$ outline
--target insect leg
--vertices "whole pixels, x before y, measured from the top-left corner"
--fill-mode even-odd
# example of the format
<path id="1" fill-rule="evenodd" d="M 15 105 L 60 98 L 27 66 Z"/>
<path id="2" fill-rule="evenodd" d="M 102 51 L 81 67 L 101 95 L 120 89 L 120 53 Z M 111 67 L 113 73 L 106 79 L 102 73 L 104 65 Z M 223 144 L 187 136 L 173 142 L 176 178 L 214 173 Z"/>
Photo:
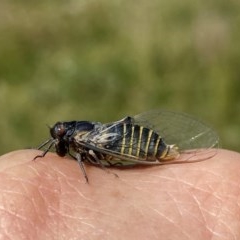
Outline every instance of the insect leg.
<path id="1" fill-rule="evenodd" d="M 38 149 L 40 149 L 44 146 L 50 142 L 51 142 L 47 148 L 42 154 L 35 156 L 33 160 L 35 160 L 35 159 L 44 157 L 47 153 L 48 151 L 49 153 L 49 151 L 55 143 L 55 141 L 51 139 L 47 141 L 41 145 Z"/>
<path id="2" fill-rule="evenodd" d="M 97 157 L 93 150 L 89 150 L 88 154 L 89 152 L 89 156 L 90 155 L 94 158 L 97 163 L 99 163 L 100 167 L 105 171 L 108 173 L 111 173 L 115 175 L 115 177 L 118 177 L 118 175 L 106 169 L 106 167 L 102 164 L 101 160 Z M 90 162 L 92 161 L 90 160 L 89 160 Z"/>
<path id="3" fill-rule="evenodd" d="M 113 163 L 107 160 L 105 160 L 109 165 L 111 167 L 119 167 L 124 165 L 122 164 L 124 163 L 120 162 Z"/>
<path id="4" fill-rule="evenodd" d="M 54 140 L 51 138 L 49 139 L 43 143 L 39 146 L 37 148 L 38 150 L 45 146 L 46 145 L 50 142 Z"/>
<path id="5" fill-rule="evenodd" d="M 84 167 L 84 166 L 81 155 L 82 154 L 78 153 L 76 154 L 76 158 L 82 171 L 85 178 L 86 179 L 86 183 L 89 183 L 85 168 Z"/>

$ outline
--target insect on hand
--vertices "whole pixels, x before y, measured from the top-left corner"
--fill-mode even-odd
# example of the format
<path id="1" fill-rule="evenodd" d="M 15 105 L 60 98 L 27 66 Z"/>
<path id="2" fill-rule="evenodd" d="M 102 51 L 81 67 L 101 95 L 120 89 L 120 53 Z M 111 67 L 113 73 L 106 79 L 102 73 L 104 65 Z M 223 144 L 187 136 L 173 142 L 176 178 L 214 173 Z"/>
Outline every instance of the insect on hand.
<path id="1" fill-rule="evenodd" d="M 77 160 L 80 166 L 86 180 L 88 183 L 88 178 L 84 166 L 84 162 L 104 168 L 110 166 L 149 165 L 156 165 L 178 163 L 183 163 L 199 161 L 211 158 L 216 152 L 219 140 L 217 135 L 211 128 L 197 120 L 185 114 L 173 112 L 155 110 L 140 114 L 133 117 L 126 117 L 119 121 L 103 124 L 99 122 L 81 121 L 57 122 L 50 130 L 51 138 L 39 146 L 38 149 L 48 146 L 42 154 L 35 157 L 34 159 L 45 156 L 54 145 L 57 154 L 62 157 L 68 154 L 72 157 Z"/>

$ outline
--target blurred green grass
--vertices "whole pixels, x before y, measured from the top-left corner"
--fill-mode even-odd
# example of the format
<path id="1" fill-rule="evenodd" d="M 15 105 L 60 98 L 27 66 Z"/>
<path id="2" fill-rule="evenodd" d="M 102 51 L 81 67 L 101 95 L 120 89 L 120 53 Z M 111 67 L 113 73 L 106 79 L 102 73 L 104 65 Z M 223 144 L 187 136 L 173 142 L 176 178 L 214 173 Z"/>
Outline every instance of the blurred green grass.
<path id="1" fill-rule="evenodd" d="M 51 125 L 60 120 L 76 120 L 113 121 L 125 116 L 157 108 L 187 112 L 209 123 L 220 135 L 222 147 L 240 151 L 240 66 L 240 2 L 232 0 L 198 1 L 183 0 L 123 1 L 119 0 L 77 1 L 13 1 L 1 0 L 0 5 L 0 132 L 0 154 L 19 148 L 35 147 L 49 136 L 47 124 Z"/>

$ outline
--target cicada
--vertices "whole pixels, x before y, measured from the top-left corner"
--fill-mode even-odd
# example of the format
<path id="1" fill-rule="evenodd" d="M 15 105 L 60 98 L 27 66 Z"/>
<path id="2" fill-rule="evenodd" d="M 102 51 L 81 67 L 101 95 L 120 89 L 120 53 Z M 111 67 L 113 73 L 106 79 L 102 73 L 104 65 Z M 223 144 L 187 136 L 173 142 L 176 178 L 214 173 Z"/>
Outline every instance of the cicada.
<path id="1" fill-rule="evenodd" d="M 39 146 L 38 149 L 42 149 L 43 147 L 47 146 L 44 152 L 34 158 L 43 157 L 49 152 L 52 147 L 55 147 L 56 153 L 62 157 L 68 154 L 78 161 L 87 182 L 88 178 L 84 166 L 84 162 L 99 166 L 103 168 L 109 166 L 147 165 L 155 165 L 193 162 L 211 158 L 216 152 L 219 140 L 218 135 L 210 127 L 188 115 L 182 113 L 154 110 L 131 117 L 129 116 L 115 122 L 105 123 L 86 121 L 79 121 L 57 122 L 50 130 L 51 138 Z"/>

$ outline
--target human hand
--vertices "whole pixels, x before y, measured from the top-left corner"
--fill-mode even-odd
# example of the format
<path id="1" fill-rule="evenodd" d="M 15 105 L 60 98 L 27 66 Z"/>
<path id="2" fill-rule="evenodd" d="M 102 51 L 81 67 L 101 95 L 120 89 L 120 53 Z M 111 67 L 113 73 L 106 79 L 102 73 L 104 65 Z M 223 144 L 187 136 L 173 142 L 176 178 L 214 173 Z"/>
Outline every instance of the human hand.
<path id="1" fill-rule="evenodd" d="M 86 165 L 86 170 L 90 181 L 87 185 L 77 162 L 66 158 L 62 158 L 53 153 L 48 153 L 44 158 L 32 159 L 41 152 L 34 150 L 24 150 L 12 152 L 0 157 L 0 207 L 1 211 L 0 218 L 0 235 L 2 239 L 123 239 L 176 239 L 180 240 L 191 239 L 240 239 L 240 201 L 239 197 L 240 191 L 240 153 L 219 149 L 215 156 L 205 161 L 192 163 L 124 169 L 109 169 L 120 177 L 118 179 L 112 174 L 107 174 L 102 169 L 92 166 Z"/>

